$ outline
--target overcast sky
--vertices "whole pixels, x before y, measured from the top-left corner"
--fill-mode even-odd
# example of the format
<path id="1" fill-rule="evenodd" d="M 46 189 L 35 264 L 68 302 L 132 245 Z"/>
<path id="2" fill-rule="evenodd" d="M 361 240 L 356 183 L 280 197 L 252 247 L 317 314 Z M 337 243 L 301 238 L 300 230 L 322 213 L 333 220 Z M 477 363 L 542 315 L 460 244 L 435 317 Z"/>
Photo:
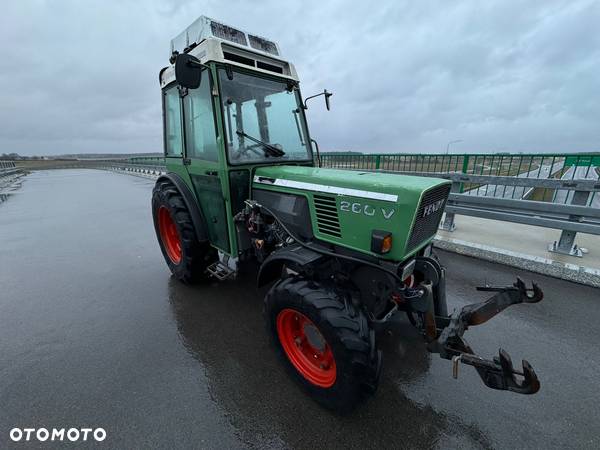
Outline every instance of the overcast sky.
<path id="1" fill-rule="evenodd" d="M 168 63 L 169 40 L 202 14 L 278 41 L 285 57 L 296 64 L 305 97 L 324 88 L 334 92 L 330 113 L 320 102 L 313 102 L 308 113 L 312 134 L 323 149 L 374 152 L 444 152 L 448 141 L 463 140 L 451 145 L 451 152 L 543 152 L 600 151 L 600 1 L 584 1 L 367 1 L 205 1 L 61 0 L 47 1 L 18 0 L 4 2 L 0 19 L 0 153 L 43 154 L 99 152 L 162 152 L 161 110 L 158 71 Z"/>

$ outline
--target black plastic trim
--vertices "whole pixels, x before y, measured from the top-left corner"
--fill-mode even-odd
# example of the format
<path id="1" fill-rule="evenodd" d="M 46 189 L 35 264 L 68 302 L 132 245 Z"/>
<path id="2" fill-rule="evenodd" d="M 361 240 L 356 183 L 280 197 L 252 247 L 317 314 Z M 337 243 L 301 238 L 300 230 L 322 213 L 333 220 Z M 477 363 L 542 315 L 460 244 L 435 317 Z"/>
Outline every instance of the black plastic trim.
<path id="1" fill-rule="evenodd" d="M 204 216 L 195 196 L 182 178 L 177 173 L 170 172 L 159 177 L 157 183 L 163 180 L 168 180 L 173 183 L 181 194 L 192 218 L 192 223 L 193 221 L 196 236 L 199 242 L 205 242 L 209 241 L 206 229 L 206 222 Z"/>
<path id="2" fill-rule="evenodd" d="M 257 284 L 259 288 L 270 282 L 281 278 L 281 274 L 283 267 L 286 263 L 296 269 L 301 269 L 314 263 L 324 257 L 323 255 L 296 244 L 281 249 L 271 253 L 261 266 L 257 278 Z"/>

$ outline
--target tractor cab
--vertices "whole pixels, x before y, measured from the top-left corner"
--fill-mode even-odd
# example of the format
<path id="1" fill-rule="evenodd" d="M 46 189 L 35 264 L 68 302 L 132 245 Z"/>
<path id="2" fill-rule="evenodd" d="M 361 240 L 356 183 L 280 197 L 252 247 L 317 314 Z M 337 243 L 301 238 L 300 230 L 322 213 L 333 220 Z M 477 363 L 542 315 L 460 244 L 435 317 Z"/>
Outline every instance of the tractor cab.
<path id="1" fill-rule="evenodd" d="M 240 249 L 238 245 L 233 217 L 244 208 L 244 201 L 250 197 L 252 180 L 255 169 L 260 166 L 285 165 L 313 166 L 314 155 L 295 68 L 291 63 L 282 58 L 279 46 L 271 40 L 233 28 L 202 16 L 171 41 L 170 65 L 161 70 L 160 75 L 163 103 L 164 147 L 168 170 L 177 174 L 187 187 L 192 186 L 206 223 L 208 238 L 213 246 L 223 254 L 236 259 Z"/>

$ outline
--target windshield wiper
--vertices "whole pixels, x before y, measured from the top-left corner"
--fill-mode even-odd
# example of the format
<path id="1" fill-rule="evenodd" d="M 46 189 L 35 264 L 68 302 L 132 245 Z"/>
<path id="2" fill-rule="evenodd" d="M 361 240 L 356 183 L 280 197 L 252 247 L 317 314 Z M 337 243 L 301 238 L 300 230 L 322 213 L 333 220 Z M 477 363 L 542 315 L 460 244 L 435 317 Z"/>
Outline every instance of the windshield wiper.
<path id="1" fill-rule="evenodd" d="M 256 138 L 255 138 L 240 130 L 236 130 L 236 134 L 239 136 L 242 136 L 262 146 L 264 150 L 266 155 L 276 157 L 280 157 L 285 155 L 284 151 L 270 144 L 264 142 Z"/>

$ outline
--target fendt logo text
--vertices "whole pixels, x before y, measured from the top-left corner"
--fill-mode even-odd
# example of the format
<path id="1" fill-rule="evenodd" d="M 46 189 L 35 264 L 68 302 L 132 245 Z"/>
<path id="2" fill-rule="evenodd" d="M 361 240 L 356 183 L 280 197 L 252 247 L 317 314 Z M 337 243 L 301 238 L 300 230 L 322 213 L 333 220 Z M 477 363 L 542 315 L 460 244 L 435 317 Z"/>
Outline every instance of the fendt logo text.
<path id="1" fill-rule="evenodd" d="M 444 199 L 435 202 L 431 204 L 425 206 L 423 212 L 423 217 L 426 217 L 437 211 L 442 207 L 444 203 Z"/>
<path id="2" fill-rule="evenodd" d="M 102 428 L 67 428 L 69 429 L 62 428 L 58 429 L 54 428 L 50 429 L 44 428 L 13 428 L 10 432 L 10 439 L 15 442 L 36 440 L 41 442 L 52 441 L 63 441 L 67 440 L 72 442 L 94 440 L 100 442 L 106 440 L 106 431 Z"/>

